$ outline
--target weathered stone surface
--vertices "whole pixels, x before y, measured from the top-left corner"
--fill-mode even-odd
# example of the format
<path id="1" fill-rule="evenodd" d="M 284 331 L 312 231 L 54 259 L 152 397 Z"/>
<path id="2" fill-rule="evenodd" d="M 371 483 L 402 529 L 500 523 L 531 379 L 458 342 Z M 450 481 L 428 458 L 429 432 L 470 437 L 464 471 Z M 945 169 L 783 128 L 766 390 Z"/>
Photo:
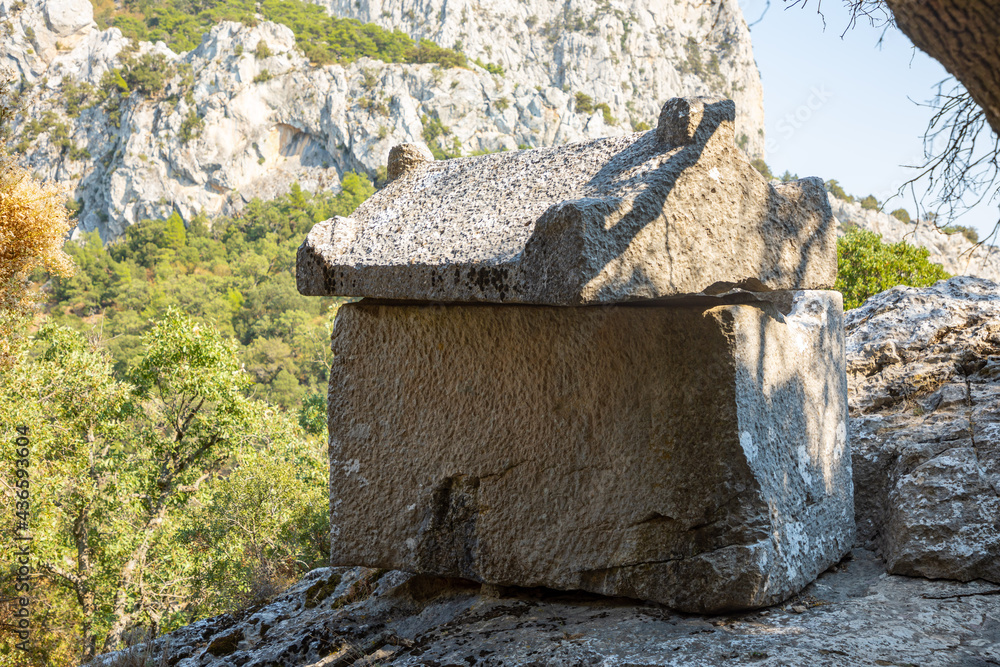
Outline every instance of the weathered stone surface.
<path id="1" fill-rule="evenodd" d="M 771 290 L 832 287 L 836 272 L 835 226 L 821 180 L 807 179 L 775 186 L 768 184 L 733 142 L 734 104 L 726 99 L 669 100 L 655 131 L 564 146 L 436 162 L 419 162 L 361 205 L 350 218 L 335 218 L 316 225 L 298 252 L 297 281 L 302 294 L 473 302 L 477 301 L 563 305 L 605 303 L 701 292 L 716 283 L 758 280 Z"/>
<path id="2" fill-rule="evenodd" d="M 423 163 L 433 161 L 433 155 L 425 144 L 401 144 L 392 148 L 389 153 L 387 169 L 387 175 L 389 180 L 395 179 Z"/>
<path id="3" fill-rule="evenodd" d="M 857 549 L 852 557 L 824 574 L 797 598 L 780 607 L 745 614 L 711 617 L 677 614 L 656 605 L 548 591 L 519 591 L 391 572 L 339 568 L 316 570 L 268 605 L 191 624 L 135 651 L 156 665 L 163 656 L 173 667 L 292 667 L 344 667 L 348 665 L 522 667 L 639 666 L 713 667 L 733 665 L 844 667 L 879 664 L 931 667 L 983 667 L 1000 663 L 1000 588 L 980 582 L 965 584 L 886 575 L 873 553 Z M 216 657 L 208 648 L 220 640 L 233 646 L 231 653 Z M 102 656 L 95 664 L 108 665 L 122 654 Z M 322 594 L 336 581 L 335 591 Z"/>
<path id="4" fill-rule="evenodd" d="M 891 573 L 968 580 L 979 578 L 1000 582 L 1000 334 L 1000 285 L 979 278 L 954 278 L 923 289 L 897 287 L 869 299 L 862 307 L 848 312 L 846 318 L 854 477 L 859 539 L 880 551 Z"/>
<path id="5" fill-rule="evenodd" d="M 334 330 L 329 409 L 333 563 L 398 569 L 498 584 L 574 589 L 657 601 L 686 611 L 714 611 L 772 605 L 804 587 L 850 547 L 854 536 L 852 490 L 846 435 L 846 401 L 839 292 L 735 293 L 685 305 L 576 308 L 456 305 L 406 305 L 363 301 L 342 307 Z"/>

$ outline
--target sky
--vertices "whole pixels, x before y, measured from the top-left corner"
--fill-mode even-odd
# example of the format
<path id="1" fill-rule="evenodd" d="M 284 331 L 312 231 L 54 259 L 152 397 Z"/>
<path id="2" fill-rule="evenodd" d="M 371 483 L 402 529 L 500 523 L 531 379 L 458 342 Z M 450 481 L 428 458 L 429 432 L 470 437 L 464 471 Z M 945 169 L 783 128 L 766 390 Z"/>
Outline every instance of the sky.
<path id="1" fill-rule="evenodd" d="M 883 202 L 916 173 L 904 165 L 920 165 L 923 158 L 923 134 L 932 111 L 917 104 L 932 100 L 938 83 L 949 76 L 940 64 L 912 46 L 907 37 L 893 27 L 888 30 L 880 47 L 877 43 L 884 30 L 861 22 L 845 33 L 850 18 L 841 0 L 827 0 L 822 6 L 827 28 L 816 11 L 816 1 L 787 9 L 784 0 L 773 0 L 765 13 L 766 0 L 739 0 L 748 24 L 764 18 L 750 28 L 754 54 L 763 81 L 767 144 L 766 162 L 777 175 L 787 170 L 802 177 L 813 176 L 837 180 L 848 193 L 859 196 L 873 194 Z M 981 203 L 954 221 L 978 229 L 982 238 L 991 231 L 999 215 L 997 201 Z M 913 195 L 889 201 L 886 211 L 901 207 L 915 213 Z"/>

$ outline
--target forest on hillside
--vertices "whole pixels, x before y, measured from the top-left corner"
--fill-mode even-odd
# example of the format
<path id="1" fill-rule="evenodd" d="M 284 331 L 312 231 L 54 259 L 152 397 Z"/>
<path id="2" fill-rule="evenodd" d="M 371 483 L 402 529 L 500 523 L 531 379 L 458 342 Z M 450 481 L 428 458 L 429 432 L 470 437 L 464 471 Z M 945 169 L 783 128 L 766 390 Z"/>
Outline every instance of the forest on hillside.
<path id="1" fill-rule="evenodd" d="M 19 459 L 30 472 L 30 487 L 4 496 L 3 533 L 10 549 L 12 536 L 30 534 L 38 567 L 30 578 L 33 609 L 32 665 L 72 664 L 140 637 L 165 632 L 204 617 L 235 610 L 268 598 L 328 558 L 325 434 L 325 386 L 329 364 L 329 335 L 340 299 L 302 298 L 294 288 L 295 249 L 315 221 L 347 214 L 375 190 L 366 177 L 347 174 L 340 192 L 315 195 L 297 189 L 272 202 L 252 202 L 238 217 L 182 222 L 179 217 L 139 222 L 119 242 L 103 246 L 95 232 L 64 244 L 76 272 L 62 276 L 37 268 L 30 289 L 44 311 L 19 323 L 18 342 L 0 374 L 0 419 L 10 439 L 26 447 L 5 447 L 0 458 L 6 469 L 17 469 Z M 0 577 L 0 597 L 18 599 L 15 568 Z M 24 664 L 7 641 L 0 651 L 0 664 Z M 0 631 L 16 627 L 5 606 Z"/>

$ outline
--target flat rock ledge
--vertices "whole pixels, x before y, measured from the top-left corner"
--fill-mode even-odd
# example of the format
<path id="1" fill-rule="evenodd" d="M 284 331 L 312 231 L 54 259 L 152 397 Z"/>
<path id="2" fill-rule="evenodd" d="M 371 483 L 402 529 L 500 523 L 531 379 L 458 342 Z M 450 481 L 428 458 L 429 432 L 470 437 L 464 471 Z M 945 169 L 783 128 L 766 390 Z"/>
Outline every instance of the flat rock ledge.
<path id="1" fill-rule="evenodd" d="M 860 665 L 919 665 L 923 667 L 986 667 L 1000 663 L 1000 588 L 983 582 L 960 583 L 887 575 L 873 553 L 859 548 L 786 604 L 748 613 L 714 616 L 679 614 L 657 605 L 546 590 L 504 589 L 399 572 L 348 568 L 324 568 L 313 571 L 275 600 L 235 613 L 199 621 L 131 651 L 132 664 L 165 664 L 174 667 L 339 667 L 368 665 L 422 667 L 577 667 L 584 665 L 611 667 L 715 667 L 722 665 L 853 667 Z M 122 652 L 101 656 L 91 664 L 108 667 L 124 657 Z"/>
<path id="2" fill-rule="evenodd" d="M 556 147 L 435 161 L 419 146 L 397 146 L 390 155 L 390 182 L 347 218 L 339 217 L 316 224 L 298 251 L 297 288 L 304 295 L 332 295 L 414 300 L 570 305 L 609 303 L 712 291 L 717 284 L 754 282 L 764 289 L 828 289 L 836 276 L 836 226 L 821 180 L 813 178 L 772 186 L 757 172 L 733 140 L 734 102 L 715 98 L 674 98 L 665 104 L 656 130 Z"/>
<path id="3" fill-rule="evenodd" d="M 341 307 L 334 332 L 329 402 L 332 564 L 387 568 L 501 585 L 540 586 L 651 600 L 688 612 L 715 612 L 772 605 L 799 591 L 854 544 L 854 516 L 847 425 L 841 296 L 825 290 L 734 295 L 673 305 L 570 308 L 485 305 L 427 305 L 365 300 Z"/>

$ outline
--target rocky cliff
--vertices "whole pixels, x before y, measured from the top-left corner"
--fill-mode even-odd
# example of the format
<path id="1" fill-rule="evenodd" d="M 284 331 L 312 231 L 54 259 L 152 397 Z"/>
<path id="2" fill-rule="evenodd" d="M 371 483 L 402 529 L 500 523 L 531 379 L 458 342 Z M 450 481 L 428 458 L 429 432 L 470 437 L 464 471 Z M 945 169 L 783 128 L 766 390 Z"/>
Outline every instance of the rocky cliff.
<path id="1" fill-rule="evenodd" d="M 24 109 L 14 133 L 27 165 L 41 177 L 67 183 L 80 207 L 80 228 L 113 239 L 138 219 L 165 217 L 176 211 L 186 218 L 232 212 L 253 197 L 273 197 L 297 181 L 306 189 L 336 188 L 345 171 L 364 170 L 374 177 L 384 165 L 391 145 L 426 140 L 452 155 L 532 147 L 623 134 L 655 122 L 660 105 L 669 97 L 713 92 L 735 97 L 738 103 L 737 136 L 750 153 L 759 153 L 764 140 L 760 79 L 752 58 L 748 31 L 735 1 L 675 4 L 664 0 L 610 2 L 455 4 L 438 2 L 332 3 L 330 10 L 399 27 L 451 47 L 457 41 L 471 58 L 467 67 L 389 63 L 364 58 L 346 65 L 313 66 L 302 53 L 290 28 L 261 20 L 254 27 L 225 22 L 216 25 L 196 49 L 178 55 L 161 43 L 130 44 L 117 29 L 98 30 L 88 0 L 0 0 L 0 47 L 7 63 L 22 77 Z M 146 56 L 166 74 L 162 88 L 146 92 L 134 86 L 127 91 L 104 75 Z M 577 92 L 590 96 L 590 103 L 580 104 Z"/>
<path id="2" fill-rule="evenodd" d="M 874 296 L 845 316 L 851 420 L 851 440 L 859 541 L 881 552 L 890 573 L 967 581 L 978 577 L 1000 583 L 1000 408 L 1000 285 L 979 278 L 957 277 L 923 289 L 900 286 Z"/>
<path id="3" fill-rule="evenodd" d="M 754 61 L 746 24 L 736 0 L 697 1 L 693 0 L 533 0 L 527 3 L 496 0 L 314 0 L 336 15 L 348 16 L 433 40 L 444 46 L 458 45 L 472 57 L 501 67 L 523 85 L 583 92 L 608 105 L 614 118 L 653 124 L 664 101 L 675 96 L 718 95 L 735 100 L 737 108 L 736 137 L 752 156 L 763 156 L 764 120 L 761 83 Z"/>

